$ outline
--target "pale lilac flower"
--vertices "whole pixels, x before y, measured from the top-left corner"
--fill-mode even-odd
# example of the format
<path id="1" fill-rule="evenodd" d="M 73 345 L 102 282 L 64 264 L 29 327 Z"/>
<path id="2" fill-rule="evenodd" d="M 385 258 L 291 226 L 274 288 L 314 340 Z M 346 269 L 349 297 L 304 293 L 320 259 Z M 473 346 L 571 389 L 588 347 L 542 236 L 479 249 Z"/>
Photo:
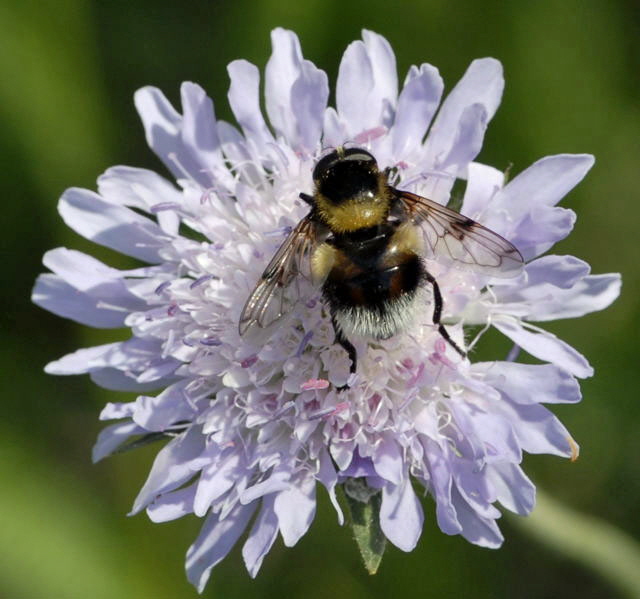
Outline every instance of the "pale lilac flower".
<path id="1" fill-rule="evenodd" d="M 494 59 L 477 59 L 442 102 L 443 82 L 435 66 L 411 67 L 399 92 L 394 54 L 385 38 L 368 31 L 344 53 L 338 76 L 335 108 L 327 106 L 329 90 L 326 74 L 304 59 L 294 33 L 277 28 L 272 34 L 273 52 L 265 71 L 266 120 L 260 109 L 260 76 L 257 67 L 241 59 L 230 64 L 229 102 L 240 128 L 216 119 L 212 102 L 198 85 L 186 82 L 181 89 L 182 114 L 176 111 L 157 88 L 142 88 L 134 97 L 150 145 L 176 178 L 177 185 L 152 171 L 114 166 L 98 179 L 98 192 L 69 188 L 60 199 L 59 214 L 72 229 L 89 239 L 142 261 L 145 266 L 121 272 L 75 250 L 59 248 L 46 253 L 43 263 L 53 272 L 39 277 L 32 299 L 47 310 L 87 325 L 104 328 L 128 327 L 132 335 L 122 342 L 82 349 L 47 365 L 49 374 L 87 374 L 103 388 L 140 392 L 136 402 L 107 404 L 100 418 L 118 421 L 102 431 L 93 452 L 97 461 L 138 436 L 164 432 L 171 440 L 160 450 L 131 513 L 145 510 L 154 522 L 168 521 L 192 512 L 205 519 L 200 535 L 187 552 L 187 577 L 201 592 L 213 568 L 246 532 L 242 552 L 248 572 L 254 577 L 278 535 L 291 547 L 306 533 L 315 515 L 317 486 L 327 492 L 343 522 L 335 487 L 351 478 L 365 477 L 369 487 L 381 490 L 380 526 L 389 540 L 403 551 L 414 549 L 424 522 L 420 493 L 434 496 L 439 527 L 485 548 L 502 544 L 496 504 L 522 515 L 534 508 L 535 488 L 520 467 L 524 452 L 576 457 L 578 447 L 560 421 L 541 404 L 577 402 L 581 396 L 576 378 L 591 376 L 593 370 L 581 353 L 532 323 L 582 315 L 607 307 L 620 293 L 619 275 L 591 275 L 588 264 L 572 256 L 542 255 L 572 230 L 575 214 L 556 205 L 584 176 L 594 162 L 589 154 L 545 157 L 504 185 L 503 172 L 474 161 L 503 91 L 502 66 Z M 336 391 L 349 378 L 349 360 L 338 344 L 320 296 L 309 300 L 261 347 L 238 337 L 238 320 L 242 306 L 274 251 L 308 209 L 297 194 L 312 191 L 311 171 L 322 150 L 348 142 L 368 148 L 382 167 L 397 166 L 397 186 L 446 204 L 456 178 L 466 180 L 462 211 L 515 243 L 529 263 L 516 279 L 493 280 L 435 263 L 430 266 L 443 289 L 446 325 L 456 342 L 469 348 L 478 340 L 462 329 L 467 325 L 494 326 L 542 363 L 534 365 L 505 361 L 474 363 L 459 357 L 436 331 L 427 304 L 412 332 L 375 343 L 358 343 L 359 365 L 348 391 Z"/>

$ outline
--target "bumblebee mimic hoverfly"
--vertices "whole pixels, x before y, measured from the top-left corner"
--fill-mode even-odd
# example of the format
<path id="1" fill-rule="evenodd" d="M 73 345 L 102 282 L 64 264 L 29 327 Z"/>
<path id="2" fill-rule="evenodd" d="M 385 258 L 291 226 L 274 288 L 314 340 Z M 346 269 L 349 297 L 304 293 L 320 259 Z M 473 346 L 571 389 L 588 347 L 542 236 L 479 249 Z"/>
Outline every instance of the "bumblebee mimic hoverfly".
<path id="1" fill-rule="evenodd" d="M 411 324 L 421 290 L 430 285 L 432 289 L 433 321 L 443 338 L 463 357 L 466 353 L 451 337 L 441 322 L 443 302 L 438 283 L 426 267 L 425 258 L 432 260 L 444 257 L 463 269 L 496 277 L 514 277 L 523 266 L 523 257 L 509 241 L 473 220 L 424 197 L 392 187 L 389 182 L 389 170 L 380 170 L 374 157 L 365 149 L 339 147 L 318 161 L 313 172 L 314 191 L 312 195 L 301 193 L 299 197 L 311 206 L 309 212 L 295 227 L 273 257 L 246 303 L 239 320 L 239 333 L 244 336 L 270 327 L 290 312 L 298 298 L 293 285 L 300 273 L 308 273 L 315 288 L 321 291 L 331 317 L 336 340 L 349 354 L 352 374 L 357 368 L 357 352 L 349 339 L 355 337 L 385 339 L 407 329 Z"/>

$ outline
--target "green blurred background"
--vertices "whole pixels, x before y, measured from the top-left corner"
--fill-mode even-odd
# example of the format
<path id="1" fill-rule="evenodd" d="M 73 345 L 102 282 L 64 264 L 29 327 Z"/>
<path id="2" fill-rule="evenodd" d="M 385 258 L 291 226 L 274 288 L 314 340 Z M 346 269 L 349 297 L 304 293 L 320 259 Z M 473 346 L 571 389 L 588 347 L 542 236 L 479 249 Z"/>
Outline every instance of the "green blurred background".
<path id="1" fill-rule="evenodd" d="M 68 185 L 95 188 L 95 178 L 110 165 L 125 164 L 164 170 L 148 148 L 132 102 L 133 91 L 146 84 L 158 85 L 177 106 L 181 80 L 200 82 L 215 101 L 217 115 L 228 120 L 226 63 L 244 57 L 263 68 L 270 53 L 269 31 L 279 25 L 297 31 L 305 55 L 335 79 L 341 54 L 364 26 L 385 35 L 396 51 L 401 81 L 410 65 L 429 62 L 439 67 L 449 90 L 473 58 L 492 55 L 504 63 L 507 84 L 502 106 L 489 129 L 480 160 L 517 173 L 542 156 L 564 152 L 591 152 L 598 162 L 586 179 L 562 204 L 579 213 L 575 234 L 555 248 L 555 253 L 571 253 L 592 263 L 594 272 L 622 271 L 624 283 L 622 298 L 605 312 L 547 327 L 586 354 L 597 374 L 582 384 L 584 403 L 555 409 L 581 445 L 581 458 L 575 463 L 548 456 L 527 456 L 525 466 L 532 479 L 567 508 L 604 520 L 631 537 L 640 538 L 640 466 L 638 368 L 639 307 L 638 184 L 640 136 L 640 8 L 635 0 L 581 0 L 525 2 L 427 0 L 410 2 L 322 0 L 248 0 L 180 3 L 151 1 L 0 0 L 0 74 L 0 154 L 3 166 L 2 253 L 4 285 L 2 319 L 3 416 L 0 423 L 0 596 L 10 598 L 62 597 L 67 598 L 196 597 L 183 572 L 184 551 L 195 537 L 201 521 L 194 517 L 156 526 L 144 516 L 126 517 L 158 447 L 118 456 L 92 466 L 89 449 L 102 425 L 96 418 L 104 402 L 126 398 L 94 387 L 86 377 L 56 378 L 43 374 L 44 364 L 76 348 L 111 341 L 124 335 L 121 331 L 92 331 L 32 307 L 28 298 L 44 251 L 62 245 L 90 252 L 119 267 L 124 259 L 88 243 L 66 228 L 56 213 L 57 198 Z M 238 547 L 214 572 L 205 597 L 441 597 L 594 598 L 640 595 L 632 579 L 623 584 L 606 560 L 640 574 L 636 548 L 615 536 L 609 551 L 605 527 L 590 538 L 589 520 L 574 523 L 571 512 L 553 521 L 545 509 L 527 526 L 521 519 L 503 518 L 506 543 L 499 552 L 474 547 L 459 537 L 446 537 L 435 527 L 432 501 L 427 501 L 425 530 L 418 548 L 409 555 L 390 547 L 376 577 L 365 575 L 348 529 L 339 527 L 324 496 L 310 533 L 292 550 L 278 542 L 253 582 L 244 571 Z M 507 346 L 496 337 L 486 336 L 477 358 L 500 356 Z M 581 552 L 590 542 L 604 553 L 590 567 Z M 555 534 L 570 550 L 549 547 Z"/>

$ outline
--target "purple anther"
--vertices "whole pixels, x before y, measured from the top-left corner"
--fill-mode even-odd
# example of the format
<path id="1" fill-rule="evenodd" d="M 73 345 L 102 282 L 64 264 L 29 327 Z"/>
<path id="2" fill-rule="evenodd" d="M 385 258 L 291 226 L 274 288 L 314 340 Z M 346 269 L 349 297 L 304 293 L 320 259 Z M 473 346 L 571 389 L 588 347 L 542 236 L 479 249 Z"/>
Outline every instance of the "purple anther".
<path id="1" fill-rule="evenodd" d="M 313 335 L 313 331 L 311 330 L 306 333 L 303 337 L 299 345 L 298 349 L 296 353 L 296 357 L 301 357 L 301 356 Z"/>
<path id="2" fill-rule="evenodd" d="M 214 275 L 208 274 L 202 276 L 195 280 L 190 284 L 190 289 L 194 289 L 197 287 L 214 278 Z"/>
<path id="3" fill-rule="evenodd" d="M 172 210 L 178 210 L 182 207 L 178 203 L 172 202 L 162 202 L 151 206 L 150 210 L 153 214 L 163 211 Z"/>
<path id="4" fill-rule="evenodd" d="M 159 285 L 155 290 L 155 294 L 160 295 L 167 289 L 169 288 L 172 282 L 173 281 L 165 281 Z"/>

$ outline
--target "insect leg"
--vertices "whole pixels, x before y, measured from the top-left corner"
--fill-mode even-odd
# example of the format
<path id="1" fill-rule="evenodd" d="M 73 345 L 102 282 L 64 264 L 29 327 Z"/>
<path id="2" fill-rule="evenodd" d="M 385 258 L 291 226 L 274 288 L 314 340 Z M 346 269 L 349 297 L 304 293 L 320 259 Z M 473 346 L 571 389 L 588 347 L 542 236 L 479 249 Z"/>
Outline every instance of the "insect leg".
<path id="1" fill-rule="evenodd" d="M 425 271 L 425 276 L 428 282 L 432 285 L 434 296 L 434 304 L 433 323 L 438 325 L 438 330 L 441 335 L 459 355 L 465 358 L 468 354 L 459 347 L 455 341 L 453 341 L 445 327 L 441 324 L 440 320 L 442 311 L 443 303 L 442 297 L 439 286 L 436 280 L 429 272 Z"/>
<path id="2" fill-rule="evenodd" d="M 398 166 L 389 166 L 384 169 L 384 175 L 389 183 L 394 186 L 397 181 L 396 180 L 398 176 Z"/>
<path id="3" fill-rule="evenodd" d="M 351 374 L 355 373 L 357 368 L 357 353 L 355 348 L 351 342 L 345 337 L 337 323 L 334 314 L 332 314 L 331 319 L 335 334 L 335 341 L 345 349 L 351 362 L 350 371 Z M 339 388 L 339 390 L 344 390 L 349 388 L 348 384 L 347 384 Z"/>
<path id="4" fill-rule="evenodd" d="M 313 201 L 313 197 L 305 193 L 299 193 L 299 198 L 309 205 L 312 206 L 314 205 Z"/>

